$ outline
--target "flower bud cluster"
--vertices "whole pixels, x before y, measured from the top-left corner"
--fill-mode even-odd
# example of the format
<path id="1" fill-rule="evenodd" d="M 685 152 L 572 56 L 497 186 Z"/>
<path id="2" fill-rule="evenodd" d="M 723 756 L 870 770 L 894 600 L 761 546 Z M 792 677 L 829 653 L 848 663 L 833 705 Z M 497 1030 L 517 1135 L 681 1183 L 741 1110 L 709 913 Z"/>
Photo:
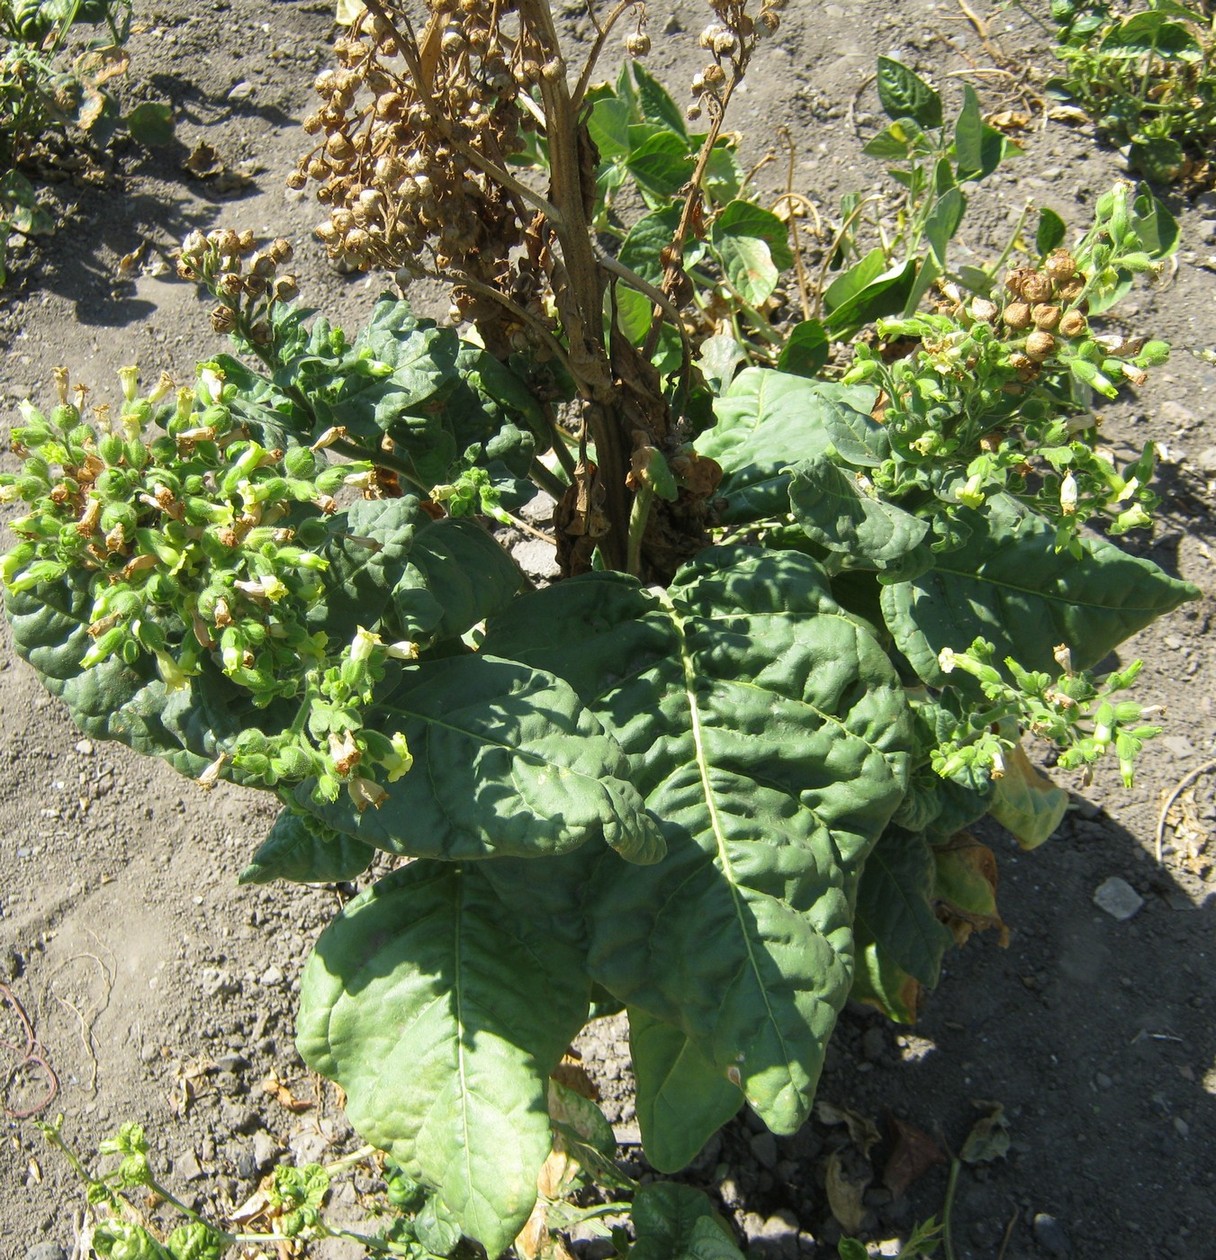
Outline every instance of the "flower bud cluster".
<path id="1" fill-rule="evenodd" d="M 187 236 L 177 256 L 177 273 L 182 278 L 202 285 L 219 300 L 211 313 L 211 325 L 216 332 L 237 334 L 255 347 L 268 345 L 273 337 L 273 308 L 275 304 L 292 302 L 299 292 L 295 275 L 280 272 L 280 267 L 290 262 L 293 255 L 292 244 L 281 238 L 260 249 L 252 232 L 221 229 L 206 235 L 196 230 Z"/>
<path id="2" fill-rule="evenodd" d="M 317 182 L 317 198 L 330 212 L 317 231 L 332 257 L 357 270 L 409 268 L 423 251 L 431 250 L 436 271 L 463 271 L 490 283 L 522 236 L 519 208 L 508 193 L 479 170 L 477 157 L 500 168 L 525 146 L 521 132 L 533 125 L 531 115 L 519 107 L 517 94 L 530 92 L 545 74 L 562 72 L 560 65 L 550 66 L 513 33 L 511 0 L 427 0 L 430 22 L 418 43 L 400 1 L 384 5 L 387 19 L 365 13 L 335 48 L 338 65 L 321 73 L 314 84 L 322 105 L 305 119 L 304 129 L 318 140 L 288 181 L 296 189 Z"/>
<path id="3" fill-rule="evenodd" d="M 12 436 L 13 450 L 25 460 L 20 473 L 0 475 L 0 501 L 24 501 L 30 510 L 10 526 L 19 541 L 0 564 L 0 577 L 13 592 L 27 591 L 85 575 L 92 599 L 82 671 L 116 659 L 131 667 L 150 657 L 166 689 L 208 685 L 207 672 L 216 668 L 263 708 L 281 700 L 307 706 L 326 695 L 343 710 L 323 728 L 303 721 L 294 743 L 301 755 L 257 758 L 240 744 L 223 757 L 211 777 L 231 758 L 247 779 L 272 784 L 327 774 L 348 782 L 358 761 L 399 774 L 409 765 L 403 742 L 363 733 L 358 711 L 369 703 L 373 658 L 410 654 L 372 642 L 336 643 L 310 623 L 310 614 L 323 598 L 331 517 L 344 486 L 375 493 L 370 464 L 330 464 L 323 453 L 328 434 L 311 447 L 271 448 L 256 439 L 233 412 L 237 392 L 217 365 L 201 365 L 195 385 L 175 390 L 167 378 L 141 397 L 135 368 L 121 370 L 124 403 L 117 415 L 100 405 L 87 420 L 82 413 L 83 389 L 72 390 L 66 372 L 57 373 L 59 403 L 47 417 L 27 402 Z M 361 799 L 375 797 L 373 780 L 362 772 Z"/>
<path id="4" fill-rule="evenodd" d="M 912 352 L 889 362 L 869 346 L 859 345 L 845 382 L 875 381 L 882 389 L 882 418 L 897 454 L 872 475 L 881 492 L 897 497 L 915 485 L 951 502 L 978 510 L 989 494 L 999 491 L 1024 497 L 1058 526 L 1057 546 L 1076 550 L 1078 528 L 1093 515 L 1109 515 L 1116 533 L 1148 524 L 1157 499 L 1148 487 L 1153 461 L 1151 448 L 1121 471 L 1110 453 L 1096 445 L 1096 422 L 1074 402 L 1074 381 L 1113 397 L 1118 379 L 1142 385 L 1148 367 L 1163 362 L 1169 351 L 1165 343 L 1094 335 L 1086 313 L 1087 278 L 1068 250 L 1050 252 L 1038 267 L 1019 267 L 1008 274 L 1004 293 L 989 298 L 964 296 L 955 285 L 946 285 L 935 313 L 877 322 L 880 337 L 889 342 L 908 337 L 916 343 Z"/>

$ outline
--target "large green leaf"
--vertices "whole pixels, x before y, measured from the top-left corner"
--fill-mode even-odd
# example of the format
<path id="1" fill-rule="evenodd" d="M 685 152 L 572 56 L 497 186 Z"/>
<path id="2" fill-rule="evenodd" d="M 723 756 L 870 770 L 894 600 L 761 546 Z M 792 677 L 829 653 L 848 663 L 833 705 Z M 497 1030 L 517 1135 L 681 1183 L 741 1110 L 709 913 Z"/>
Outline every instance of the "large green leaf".
<path id="1" fill-rule="evenodd" d="M 776 286 L 781 270 L 792 265 L 787 226 L 773 213 L 746 201 L 731 201 L 715 218 L 710 228 L 710 243 L 727 279 L 735 290 L 751 305 L 759 305 L 769 298 Z"/>
<path id="2" fill-rule="evenodd" d="M 641 877 L 611 855 L 596 868 L 589 896 L 592 977 L 622 1001 L 682 1031 L 721 1076 L 737 1079 L 748 1101 L 776 1132 L 792 1132 L 807 1115 L 829 1033 L 851 982 L 851 904 L 862 861 L 903 794 L 911 732 L 904 696 L 886 656 L 867 632 L 832 603 L 823 571 L 803 555 L 739 549 L 711 550 L 679 572 L 668 593 L 655 595 L 620 575 L 591 574 L 518 601 L 488 628 L 486 649 L 545 666 L 567 679 L 619 739 L 629 758 L 631 777 L 662 826 L 669 853 Z"/>
<path id="3" fill-rule="evenodd" d="M 795 518 L 811 539 L 827 549 L 846 554 L 854 567 L 895 570 L 909 576 L 929 568 L 933 558 L 922 546 L 929 523 L 876 496 L 865 495 L 855 478 L 824 455 L 800 462 L 791 469 L 790 500 Z M 924 553 L 919 559 L 915 554 L 920 548 Z"/>
<path id="4" fill-rule="evenodd" d="M 434 1187 L 465 1233 L 481 1242 L 492 1258 L 506 1250 L 536 1201 L 536 1177 L 551 1147 L 546 1080 L 587 1014 L 590 988 L 576 950 L 537 927 L 524 906 L 503 903 L 485 879 L 480 866 L 418 861 L 391 875 L 348 905 L 321 937 L 302 974 L 297 1046 L 310 1067 L 337 1082 L 347 1094 L 347 1116 L 365 1139 L 390 1152 L 409 1175 Z"/>
<path id="5" fill-rule="evenodd" d="M 930 988 L 937 984 L 943 952 L 952 942 L 951 932 L 938 920 L 930 903 L 936 875 L 932 851 L 922 835 L 889 826 L 867 859 L 858 890 L 856 913 L 857 925 L 897 967 Z"/>
<path id="6" fill-rule="evenodd" d="M 317 821 L 286 809 L 281 811 L 269 833 L 239 877 L 241 884 L 267 884 L 278 878 L 300 883 L 333 883 L 351 880 L 364 872 L 374 859 L 376 850 L 363 842 L 327 829 Z"/>
<path id="7" fill-rule="evenodd" d="M 628 775 L 628 766 L 618 745 L 563 680 L 522 664 L 478 654 L 419 663 L 401 672 L 400 681 L 370 708 L 364 723 L 388 734 L 404 733 L 415 760 L 413 768 L 395 783 L 386 784 L 387 800 L 360 813 L 344 793 L 332 805 L 313 802 L 307 783 L 297 792 L 297 804 L 336 830 L 393 853 L 458 860 L 498 856 L 535 856 L 567 852 L 590 840 L 603 840 L 633 861 L 656 861 L 663 853 L 662 841 Z"/>
<path id="8" fill-rule="evenodd" d="M 1011 656 L 1027 669 L 1056 671 L 1053 649 L 1062 642 L 1070 647 L 1076 668 L 1090 669 L 1118 644 L 1165 613 L 1200 594 L 1195 586 L 1171 577 L 1148 560 L 1129 555 L 1103 540 L 1087 540 L 1083 559 L 1054 549 L 1055 532 L 1045 520 L 1008 509 L 1000 500 L 992 500 L 983 513 L 961 510 L 959 519 L 971 532 L 962 548 L 938 556 L 934 569 L 912 580 L 885 586 L 881 597 L 884 616 L 898 646 L 926 684 L 943 687 L 951 679 L 938 665 L 938 653 L 945 647 L 963 651 L 979 636 L 995 644 L 997 660 Z"/>
<path id="9" fill-rule="evenodd" d="M 685 1033 L 635 1008 L 629 1012 L 631 1058 L 636 1085 L 636 1112 L 648 1161 L 660 1172 L 676 1173 L 693 1161 L 707 1138 L 736 1114 L 745 1101 L 741 1089 L 703 1056 Z"/>
<path id="10" fill-rule="evenodd" d="M 848 387 L 767 369 L 751 368 L 739 374 L 714 405 L 718 422 L 696 439 L 697 452 L 717 460 L 725 473 L 719 494 L 727 501 L 721 517 L 725 522 L 744 522 L 788 513 L 789 466 L 834 448 L 846 462 L 859 467 L 876 466 L 887 456 L 888 436 L 868 415 L 875 393 L 866 387 Z"/>

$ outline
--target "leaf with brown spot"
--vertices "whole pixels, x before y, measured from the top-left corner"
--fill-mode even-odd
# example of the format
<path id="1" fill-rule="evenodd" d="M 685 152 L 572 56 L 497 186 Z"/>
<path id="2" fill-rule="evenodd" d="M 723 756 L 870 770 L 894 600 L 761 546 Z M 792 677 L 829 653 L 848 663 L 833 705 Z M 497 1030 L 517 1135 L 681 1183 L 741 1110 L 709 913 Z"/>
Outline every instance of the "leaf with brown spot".
<path id="1" fill-rule="evenodd" d="M 973 931 L 998 929 L 1000 946 L 1007 946 L 1010 932 L 998 913 L 996 894 L 998 883 L 997 863 L 993 851 L 967 832 L 958 832 L 946 844 L 933 849 L 936 868 L 935 894 L 939 916 L 953 933 L 958 944 L 963 945 Z"/>

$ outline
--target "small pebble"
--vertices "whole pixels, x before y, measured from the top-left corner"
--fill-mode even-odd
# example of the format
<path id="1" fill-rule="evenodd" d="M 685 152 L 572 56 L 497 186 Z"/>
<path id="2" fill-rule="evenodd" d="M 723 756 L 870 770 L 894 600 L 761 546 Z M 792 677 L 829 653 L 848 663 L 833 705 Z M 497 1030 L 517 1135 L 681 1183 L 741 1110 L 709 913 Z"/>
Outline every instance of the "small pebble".
<path id="1" fill-rule="evenodd" d="M 43 1242 L 29 1247 L 25 1254 L 25 1260 L 68 1260 L 66 1251 L 57 1243 Z"/>
<path id="2" fill-rule="evenodd" d="M 250 99 L 254 96 L 255 89 L 253 84 L 247 81 L 242 81 L 233 86 L 227 94 L 226 99 L 230 102 L 242 102 Z"/>
<path id="3" fill-rule="evenodd" d="M 1144 901 L 1126 881 L 1117 876 L 1112 876 L 1103 882 L 1094 893 L 1093 900 L 1095 905 L 1119 921 L 1129 920 L 1142 908 Z"/>
<path id="4" fill-rule="evenodd" d="M 1045 1213 L 1037 1213 L 1033 1219 L 1033 1231 L 1037 1244 L 1050 1256 L 1063 1258 L 1071 1256 L 1071 1247 L 1068 1237 L 1063 1228 L 1053 1216 Z"/>

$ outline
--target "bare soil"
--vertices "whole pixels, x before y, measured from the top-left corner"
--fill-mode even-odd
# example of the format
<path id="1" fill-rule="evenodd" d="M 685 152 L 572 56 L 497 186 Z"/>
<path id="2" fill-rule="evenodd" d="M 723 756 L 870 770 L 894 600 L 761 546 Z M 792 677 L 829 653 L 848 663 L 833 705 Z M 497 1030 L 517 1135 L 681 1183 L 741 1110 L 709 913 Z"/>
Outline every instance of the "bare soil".
<path id="1" fill-rule="evenodd" d="M 819 1098 L 879 1126 L 861 1230 L 883 1253 L 947 1202 L 947 1164 L 933 1166 L 898 1197 L 884 1187 L 894 1118 L 926 1133 L 942 1152 L 957 1152 L 977 1119 L 1002 1105 L 1011 1141 L 1006 1157 L 961 1169 L 951 1207 L 956 1258 L 1216 1258 L 1216 991 L 1212 989 L 1216 658 L 1206 595 L 1142 634 L 1120 657 L 1146 659 L 1139 695 L 1166 708 L 1167 734 L 1148 748 L 1131 791 L 1104 769 L 1089 786 L 1072 780 L 1076 806 L 1055 838 L 1029 855 L 995 830 L 1008 948 L 982 937 L 953 954 L 915 1029 L 897 1028 L 864 1009 L 846 1011 L 832 1046 Z M 43 1116 L 65 1113 L 65 1132 L 86 1152 L 126 1119 L 145 1122 L 167 1180 L 185 1199 L 221 1213 L 246 1198 L 281 1153 L 311 1160 L 351 1140 L 334 1095 L 303 1070 L 291 1043 L 299 971 L 315 937 L 352 889 L 238 888 L 235 878 L 274 817 L 271 802 L 233 789 L 203 796 L 194 784 L 117 746 L 84 742 L 6 645 L 0 653 L 0 979 L 24 1007 L 59 1085 Z M 218 348 L 199 300 L 163 263 L 187 229 L 226 225 L 295 238 L 304 299 L 353 331 L 369 310 L 380 282 L 336 274 L 311 235 L 317 209 L 283 184 L 306 140 L 299 127 L 334 31 L 329 0 L 139 0 L 124 101 L 171 100 L 178 139 L 168 150 L 119 149 L 108 187 L 48 186 L 63 225 L 19 262 L 0 313 L 0 395 L 10 420 L 20 399 L 51 400 L 51 367 L 64 363 L 100 397 L 116 396 L 115 367 L 137 361 L 149 379 L 165 368 L 183 377 Z M 894 54 L 933 78 L 956 105 L 962 80 L 976 84 L 987 108 L 1031 113 L 1021 154 L 977 192 L 966 232 L 978 254 L 990 256 L 1029 200 L 1084 225 L 1095 199 L 1123 170 L 1089 133 L 1025 109 L 1052 62 L 1047 31 L 1018 10 L 985 11 L 991 47 L 952 1 L 793 0 L 778 38 L 762 50 L 730 121 L 757 163 L 788 127 L 797 147 L 792 184 L 831 217 L 844 191 L 877 189 L 882 174 L 860 151 L 878 122 L 870 76 L 876 54 Z M 1138 396 L 1104 410 L 1105 432 L 1120 450 L 1158 442 L 1164 502 L 1155 536 L 1132 544 L 1170 570 L 1210 588 L 1216 463 L 1216 366 L 1192 352 L 1216 346 L 1216 199 L 1173 204 L 1185 231 L 1178 263 L 1119 310 L 1130 327 L 1174 343 L 1175 355 Z M 755 1257 L 834 1257 L 839 1233 L 823 1188 L 830 1155 L 863 1170 L 839 1112 L 821 1111 L 797 1137 L 776 1140 L 743 1117 L 713 1140 L 688 1177 L 717 1195 Z M 70 1173 L 27 1120 L 5 1113 L 0 1141 L 0 1259 L 54 1260 L 72 1249 L 82 1199 Z M 695 40 L 709 10 L 689 0 L 654 0 L 651 67 L 680 94 L 697 66 Z M 622 1139 L 635 1140 L 624 1032 L 609 1020 L 580 1043 Z M 0 1045 L 0 1081 L 6 1113 L 37 1106 L 48 1082 Z M 1127 880 L 1145 904 L 1124 922 L 1094 905 L 1094 891 L 1112 875 Z M 198 180 L 185 161 L 201 141 L 213 146 L 230 175 Z M 1161 802 L 1187 776 L 1185 787 L 1154 855 Z M 12 1007 L 0 1007 L 0 1040 L 26 1043 Z M 580 4 L 570 3 L 563 20 L 571 34 L 586 34 Z M 415 304 L 441 312 L 439 294 L 421 293 Z M 262 1088 L 275 1072 L 290 1094 Z M 355 1185 L 338 1202 L 357 1213 Z M 784 179 L 784 156 L 763 175 Z"/>

